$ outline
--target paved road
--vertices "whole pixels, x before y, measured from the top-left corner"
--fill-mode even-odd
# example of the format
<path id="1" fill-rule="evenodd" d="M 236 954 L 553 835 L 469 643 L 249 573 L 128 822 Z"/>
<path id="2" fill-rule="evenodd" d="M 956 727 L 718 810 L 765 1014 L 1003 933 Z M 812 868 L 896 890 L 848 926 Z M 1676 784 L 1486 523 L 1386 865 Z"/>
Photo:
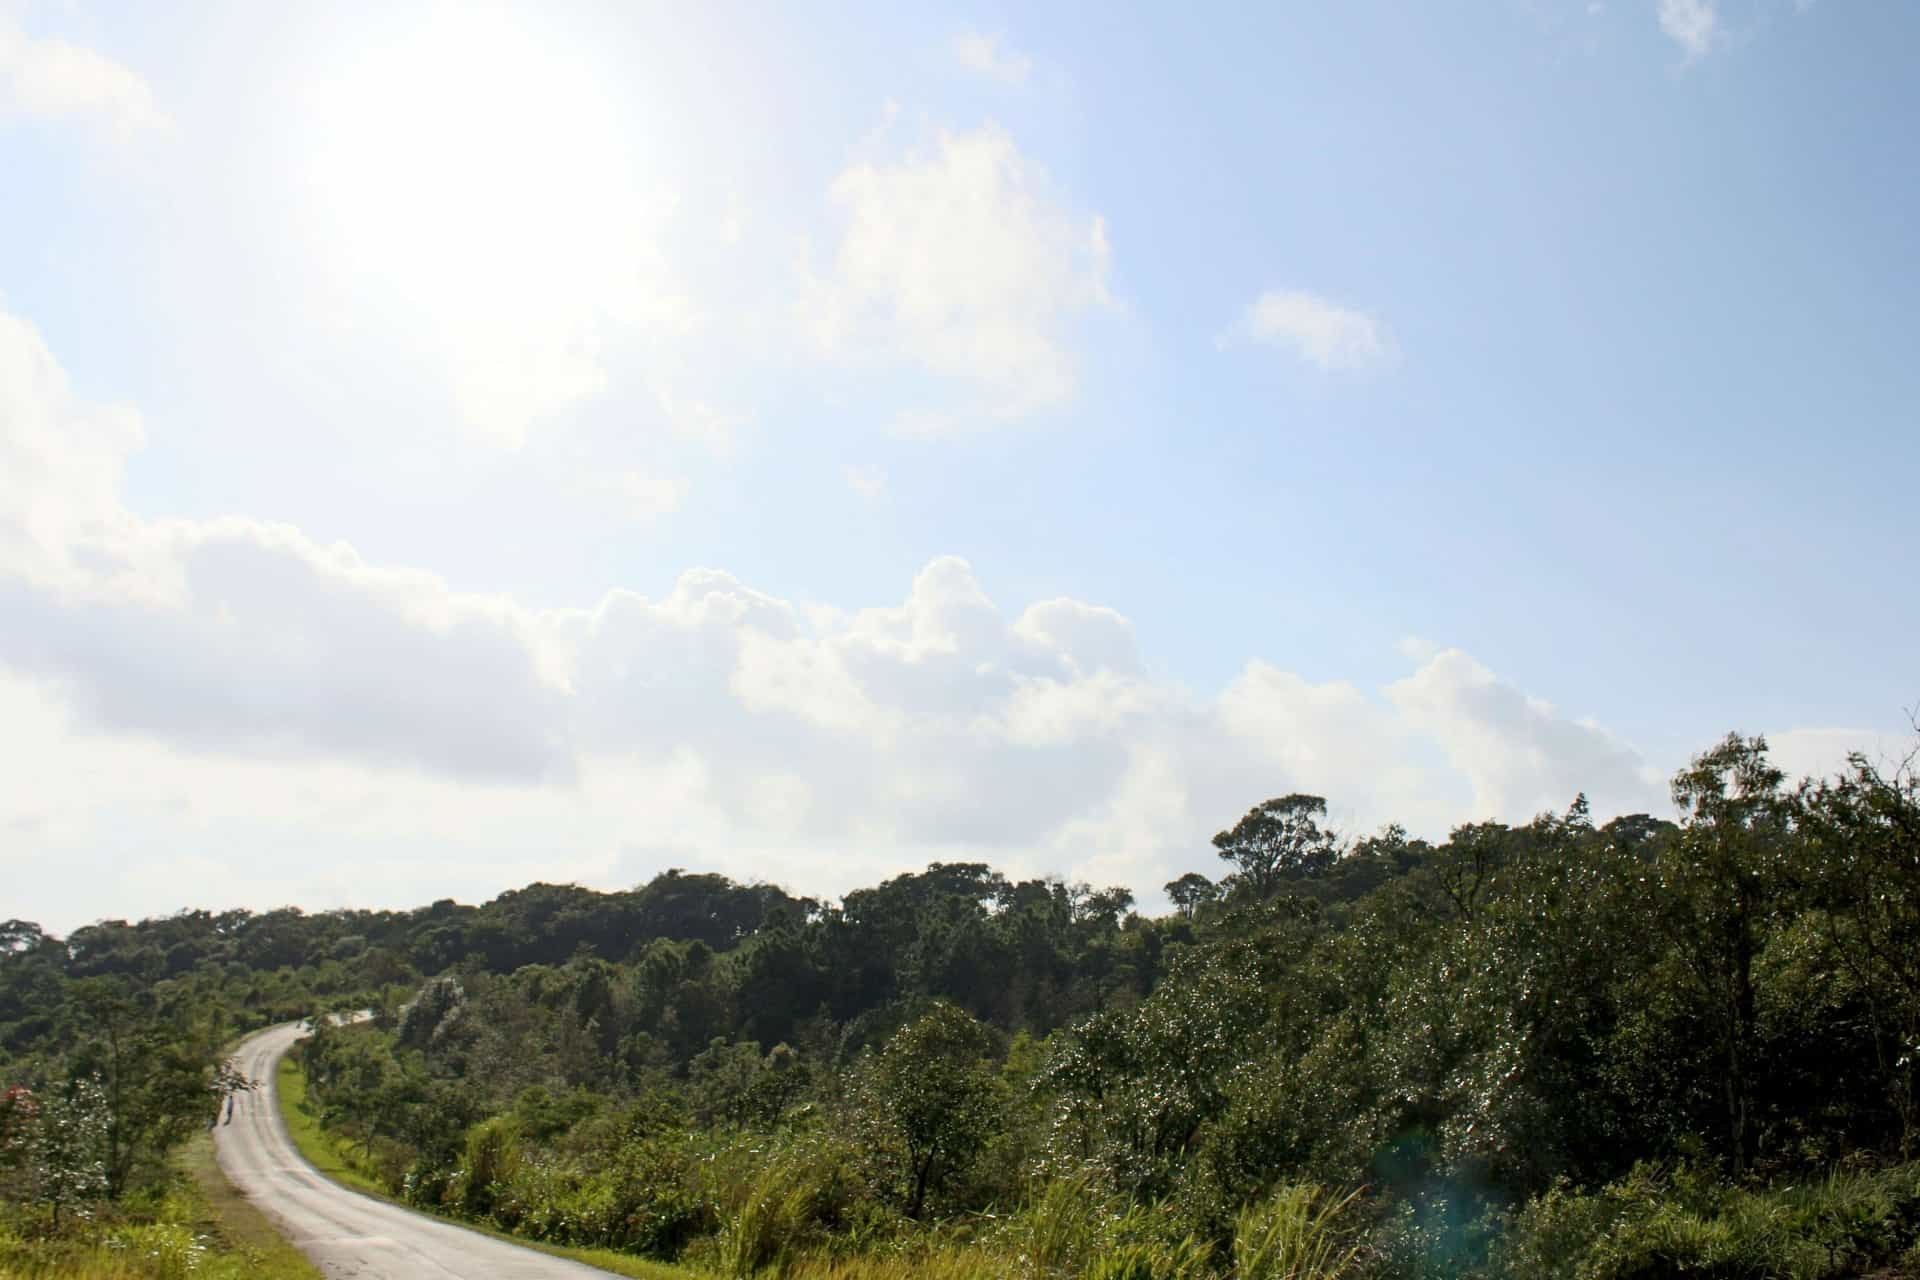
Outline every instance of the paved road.
<path id="1" fill-rule="evenodd" d="M 258 1091 L 239 1096 L 231 1122 L 215 1130 L 217 1159 L 235 1186 L 276 1220 L 288 1238 L 317 1264 L 326 1276 L 370 1280 L 602 1280 L 611 1273 L 511 1244 L 350 1191 L 326 1179 L 298 1155 L 280 1117 L 275 1091 L 277 1059 L 305 1032 L 299 1024 L 286 1024 L 254 1035 L 242 1043 L 234 1057 L 248 1077 L 264 1082 Z"/>

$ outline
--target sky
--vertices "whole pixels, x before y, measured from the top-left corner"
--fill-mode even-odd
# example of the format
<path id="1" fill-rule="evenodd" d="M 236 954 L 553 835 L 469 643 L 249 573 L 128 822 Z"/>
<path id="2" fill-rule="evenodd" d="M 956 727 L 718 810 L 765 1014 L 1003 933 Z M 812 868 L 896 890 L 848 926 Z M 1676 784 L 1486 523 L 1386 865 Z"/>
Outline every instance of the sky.
<path id="1" fill-rule="evenodd" d="M 1912 743 L 1920 598 L 1912 591 L 1920 280 L 1920 7 L 1844 0 L 1484 0 L 1471 4 L 1092 6 L 133 4 L 0 0 L 0 914 L 71 928 L 195 907 L 404 907 L 547 881 L 625 888 L 677 866 L 828 896 L 942 859 L 1131 888 L 1150 909 L 1176 875 L 1224 871 L 1208 840 L 1266 797 L 1310 791 L 1350 836 L 1396 821 L 1431 839 L 1468 820 L 1524 821 L 1587 793 L 1597 814 L 1672 813 L 1666 779 L 1727 732 L 1764 733 L 1789 772 L 1817 774 Z"/>

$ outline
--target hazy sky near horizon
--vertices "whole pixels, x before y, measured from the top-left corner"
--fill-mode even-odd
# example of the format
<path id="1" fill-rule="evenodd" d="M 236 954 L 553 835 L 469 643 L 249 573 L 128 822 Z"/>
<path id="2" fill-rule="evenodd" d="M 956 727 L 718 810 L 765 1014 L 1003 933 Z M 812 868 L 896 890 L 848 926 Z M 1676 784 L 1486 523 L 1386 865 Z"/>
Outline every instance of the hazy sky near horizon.
<path id="1" fill-rule="evenodd" d="M 552 4 L 130 5 L 0 0 L 0 865 L 1 911 L 55 928 L 198 906 L 404 906 L 550 880 L 623 887 L 677 865 L 829 895 L 938 858 L 1131 887 L 1149 904 L 1176 874 L 1222 869 L 1207 840 L 1259 800 L 1299 789 L 1324 794 L 1342 831 L 1528 817 L 1588 792 L 1598 813 L 1670 812 L 1664 779 L 1729 729 L 1766 733 L 1795 773 L 1911 742 L 1920 606 L 1912 589 L 1920 387 L 1912 311 L 1920 293 L 1920 7 L 1827 0 L 1505 0 L 1178 8 Z"/>

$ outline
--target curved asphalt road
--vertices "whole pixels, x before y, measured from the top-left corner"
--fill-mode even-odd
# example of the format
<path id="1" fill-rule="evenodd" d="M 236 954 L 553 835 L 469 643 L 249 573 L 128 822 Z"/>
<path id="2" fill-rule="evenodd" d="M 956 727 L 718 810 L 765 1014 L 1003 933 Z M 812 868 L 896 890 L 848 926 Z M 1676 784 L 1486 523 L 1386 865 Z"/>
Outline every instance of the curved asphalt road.
<path id="1" fill-rule="evenodd" d="M 277 1059 L 306 1032 L 302 1024 L 284 1024 L 245 1039 L 234 1058 L 245 1075 L 262 1083 L 257 1091 L 237 1096 L 232 1120 L 215 1128 L 218 1161 L 235 1187 L 275 1219 L 289 1240 L 319 1266 L 327 1278 L 352 1277 L 361 1280 L 602 1280 L 611 1273 L 523 1248 L 350 1191 L 326 1179 L 297 1153 L 279 1113 L 275 1089 Z"/>

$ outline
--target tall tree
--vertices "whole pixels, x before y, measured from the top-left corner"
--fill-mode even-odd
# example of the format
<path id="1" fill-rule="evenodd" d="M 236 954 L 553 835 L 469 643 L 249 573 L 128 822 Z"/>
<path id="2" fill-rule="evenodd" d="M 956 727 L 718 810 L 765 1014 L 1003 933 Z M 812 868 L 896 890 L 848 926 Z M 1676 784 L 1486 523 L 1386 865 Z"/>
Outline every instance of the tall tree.
<path id="1" fill-rule="evenodd" d="M 1217 834 L 1212 842 L 1221 858 L 1237 866 L 1232 878 L 1235 888 L 1259 901 L 1273 896 L 1287 880 L 1315 876 L 1332 867 L 1338 856 L 1336 835 L 1318 825 L 1328 811 L 1324 798 L 1298 792 L 1257 805 L 1233 829 Z"/>
<path id="2" fill-rule="evenodd" d="M 1755 966 L 1766 928 L 1781 906 L 1786 884 L 1781 863 L 1791 826 L 1790 806 L 1782 790 L 1783 774 L 1768 761 L 1765 738 L 1733 735 L 1698 757 L 1672 780 L 1672 797 L 1683 815 L 1682 831 L 1661 861 L 1656 912 L 1700 994 L 1723 1062 L 1728 1152 L 1736 1173 L 1743 1173 L 1752 1163 L 1757 1138 L 1752 1118 L 1758 1026 Z"/>
<path id="3" fill-rule="evenodd" d="M 128 1189 L 140 1168 L 154 1166 L 193 1131 L 216 1115 L 225 1096 L 254 1086 L 209 1046 L 196 1045 L 106 979 L 88 979 L 76 984 L 75 1001 L 87 1032 L 67 1063 L 74 1081 L 97 1080 L 105 1129 L 105 1177 L 107 1194 L 116 1199 Z"/>
<path id="4" fill-rule="evenodd" d="M 1166 884 L 1164 888 L 1168 898 L 1183 916 L 1192 917 L 1204 906 L 1217 901 L 1220 895 L 1219 886 L 1198 872 L 1190 872 Z"/>
<path id="5" fill-rule="evenodd" d="M 1914 770 L 1914 755 L 1885 773 L 1858 753 L 1850 758 L 1848 772 L 1836 778 L 1803 786 L 1797 798 L 1802 831 L 1808 846 L 1805 863 L 1819 904 L 1828 913 L 1826 935 L 1833 954 L 1866 998 L 1878 1068 L 1899 1123 L 1901 1154 L 1911 1156 L 1920 1133 L 1920 957 L 1920 777 Z"/>

